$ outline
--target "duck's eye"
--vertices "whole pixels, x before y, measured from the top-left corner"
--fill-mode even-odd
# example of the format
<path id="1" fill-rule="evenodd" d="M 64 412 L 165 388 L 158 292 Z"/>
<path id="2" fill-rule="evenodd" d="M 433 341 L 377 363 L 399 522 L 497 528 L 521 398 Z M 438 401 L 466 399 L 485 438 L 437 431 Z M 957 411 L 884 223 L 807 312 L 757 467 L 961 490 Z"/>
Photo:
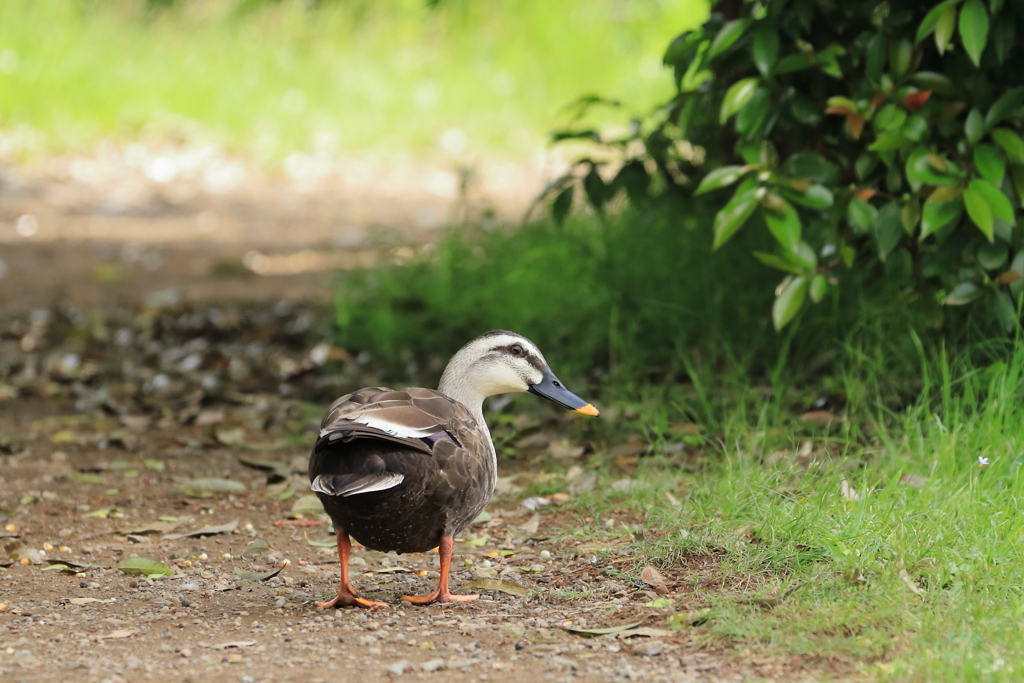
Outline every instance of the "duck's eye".
<path id="1" fill-rule="evenodd" d="M 524 350 L 522 346 L 518 344 L 514 344 L 509 348 L 511 353 L 516 356 L 520 356 L 524 354 Z"/>

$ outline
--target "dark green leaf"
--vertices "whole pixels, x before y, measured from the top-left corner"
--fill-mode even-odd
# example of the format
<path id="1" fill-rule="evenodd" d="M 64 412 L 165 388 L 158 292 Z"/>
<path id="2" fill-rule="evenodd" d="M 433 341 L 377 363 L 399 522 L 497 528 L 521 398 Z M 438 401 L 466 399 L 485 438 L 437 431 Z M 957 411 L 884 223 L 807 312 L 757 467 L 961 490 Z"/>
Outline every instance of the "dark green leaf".
<path id="1" fill-rule="evenodd" d="M 778 165 L 779 158 L 778 153 L 771 141 L 765 140 L 761 142 L 758 157 L 758 163 L 762 169 L 775 170 Z"/>
<path id="2" fill-rule="evenodd" d="M 994 218 L 994 235 L 996 239 L 1009 243 L 1012 238 L 1014 228 L 1013 224 L 998 218 Z"/>
<path id="3" fill-rule="evenodd" d="M 985 130 L 985 121 L 979 109 L 976 107 L 969 113 L 965 123 L 965 134 L 968 140 L 972 144 L 976 144 L 984 134 Z"/>
<path id="4" fill-rule="evenodd" d="M 922 240 L 953 222 L 958 222 L 963 210 L 963 202 L 959 196 L 954 200 L 938 203 L 929 201 L 925 203 L 922 209 L 921 230 L 919 240 Z"/>
<path id="5" fill-rule="evenodd" d="M 713 249 L 717 249 L 729 239 L 749 218 L 757 207 L 756 190 L 749 190 L 738 192 L 723 209 L 719 211 L 714 220 L 714 234 Z"/>
<path id="6" fill-rule="evenodd" d="M 923 90 L 930 90 L 939 95 L 952 96 L 955 92 L 953 82 L 945 75 L 937 72 L 919 71 L 914 74 L 912 78 L 913 83 Z"/>
<path id="7" fill-rule="evenodd" d="M 855 163 L 855 168 L 858 180 L 864 181 L 874 170 L 878 166 L 879 159 L 877 155 L 868 153 L 862 153 L 857 159 Z"/>
<path id="8" fill-rule="evenodd" d="M 818 109 L 811 100 L 801 93 L 798 92 L 794 94 L 790 104 L 790 110 L 795 119 L 802 124 L 810 126 L 816 125 L 821 120 L 821 115 Z"/>
<path id="9" fill-rule="evenodd" d="M 991 241 L 993 237 L 994 227 L 992 210 L 985 198 L 975 187 L 968 187 L 963 194 L 965 206 L 969 216 L 987 238 Z M 972 186 L 976 183 L 981 181 L 973 181 Z"/>
<path id="10" fill-rule="evenodd" d="M 833 114 L 845 115 L 859 112 L 859 108 L 853 101 L 848 98 L 840 96 L 829 97 L 826 103 L 826 113 Z"/>
<path id="11" fill-rule="evenodd" d="M 884 36 L 880 33 L 875 33 L 866 43 L 865 77 L 870 84 L 875 85 L 879 85 L 885 65 L 886 51 L 884 48 Z"/>
<path id="12" fill-rule="evenodd" d="M 929 132 L 930 128 L 926 118 L 918 113 L 909 117 L 901 128 L 901 132 L 908 138 L 916 142 L 924 140 Z"/>
<path id="13" fill-rule="evenodd" d="M 959 172 L 955 167 L 944 158 L 929 152 L 925 147 L 921 146 L 914 149 L 907 159 L 905 172 L 912 189 L 917 191 L 924 185 L 953 186 L 958 182 Z"/>
<path id="14" fill-rule="evenodd" d="M 732 115 L 739 111 L 741 108 L 749 102 L 757 87 L 759 81 L 755 78 L 747 78 L 734 83 L 727 91 L 723 99 L 720 112 L 720 124 L 724 125 Z"/>
<path id="15" fill-rule="evenodd" d="M 818 209 L 825 209 L 833 205 L 834 199 L 831 191 L 827 188 L 821 185 L 813 185 L 803 192 L 794 191 L 785 193 L 790 199 L 808 207 Z"/>
<path id="16" fill-rule="evenodd" d="M 1006 172 L 1006 163 L 1002 156 L 993 145 L 986 144 L 979 144 L 975 147 L 973 158 L 976 169 L 983 177 L 998 185 L 1002 183 L 1004 177 Z"/>
<path id="17" fill-rule="evenodd" d="M 838 182 L 838 168 L 833 164 L 820 155 L 814 152 L 801 152 L 788 157 L 783 167 L 783 174 L 791 178 L 811 180 L 818 184 L 833 185 Z"/>
<path id="18" fill-rule="evenodd" d="M 981 194 L 990 208 L 994 218 L 1000 219 L 1009 223 L 1014 223 L 1015 219 L 1012 205 L 1007 196 L 1003 193 L 1001 189 L 989 181 L 981 179 L 975 179 L 970 182 L 969 189 Z"/>
<path id="19" fill-rule="evenodd" d="M 663 57 L 663 63 L 674 68 L 678 76 L 687 70 L 696 54 L 701 43 L 701 37 L 698 32 L 688 31 L 676 37 L 669 45 Z"/>
<path id="20" fill-rule="evenodd" d="M 979 286 L 972 282 L 962 282 L 948 295 L 945 301 L 945 305 L 964 305 L 978 298 L 984 292 Z"/>
<path id="21" fill-rule="evenodd" d="M 999 123 L 1008 117 L 1021 107 L 1024 102 L 1024 86 L 1010 89 L 998 98 L 992 105 L 986 115 L 984 121 L 985 127 L 990 128 Z"/>
<path id="22" fill-rule="evenodd" d="M 712 41 L 706 55 L 706 59 L 711 60 L 732 46 L 743 34 L 752 21 L 745 18 L 731 21 L 723 25 Z"/>
<path id="23" fill-rule="evenodd" d="M 782 257 L 777 255 L 763 252 L 754 252 L 754 256 L 765 265 L 791 273 L 799 273 L 801 268 L 791 263 Z"/>
<path id="24" fill-rule="evenodd" d="M 959 30 L 962 42 L 969 57 L 976 67 L 980 68 L 981 57 L 987 43 L 989 28 L 989 19 L 988 12 L 982 0 L 966 0 L 960 13 Z"/>
<path id="25" fill-rule="evenodd" d="M 626 192 L 629 199 L 633 204 L 641 204 L 647 197 L 650 184 L 650 177 L 646 170 L 642 161 L 638 159 L 634 159 L 623 165 L 613 182 L 614 188 L 622 187 Z"/>
<path id="26" fill-rule="evenodd" d="M 913 144 L 910 140 L 900 133 L 885 133 L 877 137 L 876 141 L 869 146 L 868 150 L 881 152 L 898 150 Z"/>
<path id="27" fill-rule="evenodd" d="M 1014 271 L 1024 276 L 1024 254 L 1024 250 L 1019 250 L 1016 254 L 1010 266 L 1010 270 Z M 1009 284 L 1009 289 L 1014 298 L 1019 297 L 1024 291 L 1024 277 L 1022 277 Z"/>
<path id="28" fill-rule="evenodd" d="M 551 209 L 553 218 L 558 225 L 563 225 L 572 205 L 574 191 L 574 187 L 570 185 L 559 193 L 552 204 Z"/>
<path id="29" fill-rule="evenodd" d="M 1008 294 L 1005 290 L 999 289 L 994 291 L 996 303 L 996 310 L 999 320 L 1005 331 L 1009 333 L 1014 331 L 1019 324 L 1019 318 L 1016 307 Z"/>
<path id="30" fill-rule="evenodd" d="M 755 26 L 752 43 L 752 56 L 759 71 L 766 76 L 771 72 L 777 60 L 779 51 L 779 44 L 778 29 L 772 24 L 762 20 Z"/>
<path id="31" fill-rule="evenodd" d="M 916 35 L 915 42 L 920 42 L 934 31 L 937 23 L 941 15 L 945 13 L 948 9 L 955 6 L 959 0 L 946 0 L 934 6 L 925 16 L 918 28 Z"/>
<path id="32" fill-rule="evenodd" d="M 1017 192 L 1019 201 L 1024 203 L 1024 167 L 1018 166 L 1013 166 L 1011 169 L 1011 175 L 1014 187 Z"/>
<path id="33" fill-rule="evenodd" d="M 889 50 L 889 57 L 890 67 L 895 77 L 900 78 L 906 73 L 909 68 L 913 52 L 913 45 L 909 39 L 903 38 L 901 39 L 894 39 L 890 41 Z"/>
<path id="34" fill-rule="evenodd" d="M 907 113 L 895 105 L 890 103 L 881 108 L 875 115 L 873 121 L 873 126 L 877 132 L 885 132 L 899 129 L 907 119 Z"/>
<path id="35" fill-rule="evenodd" d="M 904 233 L 901 221 L 901 207 L 895 202 L 889 202 L 879 212 L 875 224 L 875 239 L 880 254 L 887 254 L 898 244 Z"/>
<path id="36" fill-rule="evenodd" d="M 810 281 L 809 290 L 810 297 L 813 303 L 819 303 L 823 298 L 827 292 L 828 284 L 826 277 L 822 274 L 815 274 Z"/>
<path id="37" fill-rule="evenodd" d="M 587 197 L 596 210 L 600 212 L 603 208 L 605 203 L 609 197 L 608 192 L 608 187 L 599 173 L 595 165 L 584 178 L 583 183 L 584 190 Z"/>
<path id="38" fill-rule="evenodd" d="M 955 6 L 950 6 L 939 16 L 934 28 L 935 36 L 935 44 L 940 55 L 944 54 L 948 48 L 955 30 L 956 17 L 957 11 Z"/>
<path id="39" fill-rule="evenodd" d="M 921 216 L 921 207 L 919 202 L 915 197 L 905 203 L 901 210 L 901 223 L 905 231 L 909 236 L 913 236 Z"/>
<path id="40" fill-rule="evenodd" d="M 991 135 L 993 139 L 1006 153 L 1012 160 L 1019 161 L 1024 161 L 1024 141 L 1021 137 L 1011 130 L 1004 128 L 1000 128 L 992 131 Z"/>
<path id="41" fill-rule="evenodd" d="M 801 53 L 795 53 L 785 57 L 779 61 L 775 69 L 775 74 L 780 75 L 806 69 L 814 65 L 814 62 Z"/>
<path id="42" fill-rule="evenodd" d="M 768 228 L 782 248 L 787 251 L 791 251 L 801 238 L 802 226 L 799 216 L 795 208 L 780 198 L 779 200 L 785 208 L 785 213 L 781 215 L 768 209 L 764 213 L 764 218 Z"/>
<path id="43" fill-rule="evenodd" d="M 696 196 L 714 190 L 734 184 L 736 181 L 751 169 L 747 167 L 739 166 L 724 166 L 713 170 L 704 177 L 694 194 Z"/>
<path id="44" fill-rule="evenodd" d="M 769 92 L 763 88 L 757 88 L 747 103 L 740 110 L 737 114 L 735 124 L 736 131 L 742 135 L 748 135 L 758 130 L 764 121 L 770 110 L 770 101 Z"/>
<path id="45" fill-rule="evenodd" d="M 855 196 L 850 201 L 847 214 L 849 222 L 857 234 L 865 234 L 871 230 L 874 226 L 878 215 L 878 210 L 868 202 Z"/>
<path id="46" fill-rule="evenodd" d="M 1008 246 L 1005 242 L 999 241 L 983 244 L 978 250 L 977 255 L 978 263 L 987 270 L 994 270 L 1001 267 L 1006 261 L 1008 254 Z"/>
<path id="47" fill-rule="evenodd" d="M 806 297 L 808 284 L 806 278 L 801 276 L 794 276 L 788 282 L 774 301 L 772 313 L 774 327 L 777 331 L 782 329 L 786 324 L 790 322 L 802 306 Z"/>
<path id="48" fill-rule="evenodd" d="M 891 164 L 887 170 L 886 179 L 886 186 L 889 191 L 894 194 L 901 190 L 903 183 L 903 174 L 897 164 L 893 160 L 886 162 Z M 890 152 L 889 157 L 893 156 Z"/>
<path id="49" fill-rule="evenodd" d="M 808 270 L 812 270 L 817 267 L 817 256 L 812 247 L 805 242 L 801 241 L 794 245 L 794 247 L 789 251 L 788 258 L 793 264 Z"/>
<path id="50" fill-rule="evenodd" d="M 992 42 L 995 52 L 997 64 L 1003 64 L 1010 55 L 1016 40 L 1016 23 L 1011 20 L 1009 21 L 998 21 L 993 28 Z"/>

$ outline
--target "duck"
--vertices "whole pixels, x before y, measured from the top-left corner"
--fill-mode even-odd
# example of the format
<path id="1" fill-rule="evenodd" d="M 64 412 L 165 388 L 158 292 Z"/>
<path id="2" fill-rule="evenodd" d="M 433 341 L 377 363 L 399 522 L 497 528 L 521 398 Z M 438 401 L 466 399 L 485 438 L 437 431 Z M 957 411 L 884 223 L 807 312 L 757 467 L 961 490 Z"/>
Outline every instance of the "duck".
<path id="1" fill-rule="evenodd" d="M 485 397 L 514 392 L 529 392 L 583 415 L 598 416 L 596 407 L 569 391 L 551 370 L 539 348 L 526 337 L 506 330 L 492 330 L 468 342 L 451 358 L 442 375 L 438 389 L 366 387 L 336 399 L 327 410 L 309 460 L 310 485 L 335 527 L 340 568 L 340 584 L 337 597 L 316 603 L 323 609 L 350 606 L 377 609 L 387 604 L 358 597 L 351 584 L 348 566 L 352 539 L 372 550 L 402 553 L 420 553 L 438 549 L 441 575 L 436 589 L 424 596 L 402 596 L 402 600 L 415 604 L 475 601 L 479 595 L 452 595 L 448 585 L 454 538 L 480 514 L 493 494 L 497 480 L 497 456 L 482 409 Z"/>

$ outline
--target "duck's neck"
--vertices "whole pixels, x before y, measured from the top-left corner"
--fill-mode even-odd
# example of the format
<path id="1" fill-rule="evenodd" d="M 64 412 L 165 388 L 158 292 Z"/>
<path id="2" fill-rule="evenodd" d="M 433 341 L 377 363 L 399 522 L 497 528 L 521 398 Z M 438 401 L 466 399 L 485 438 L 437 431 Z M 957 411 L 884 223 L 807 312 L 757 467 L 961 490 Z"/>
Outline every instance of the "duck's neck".
<path id="1" fill-rule="evenodd" d="M 489 443 L 491 438 L 487 424 L 483 414 L 483 400 L 488 397 L 482 394 L 479 389 L 466 380 L 464 376 L 458 373 L 451 373 L 446 369 L 437 390 L 465 406 L 472 414 L 480 427 L 486 435 Z"/>

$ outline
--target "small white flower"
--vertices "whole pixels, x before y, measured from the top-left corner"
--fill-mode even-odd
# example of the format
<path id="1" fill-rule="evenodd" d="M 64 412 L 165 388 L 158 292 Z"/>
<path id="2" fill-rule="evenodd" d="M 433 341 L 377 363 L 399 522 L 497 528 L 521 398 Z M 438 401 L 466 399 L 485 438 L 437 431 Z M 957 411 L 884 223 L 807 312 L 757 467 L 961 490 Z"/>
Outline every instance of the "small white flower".
<path id="1" fill-rule="evenodd" d="M 978 467 L 983 468 L 990 464 L 990 459 L 982 456 L 978 456 Z"/>

